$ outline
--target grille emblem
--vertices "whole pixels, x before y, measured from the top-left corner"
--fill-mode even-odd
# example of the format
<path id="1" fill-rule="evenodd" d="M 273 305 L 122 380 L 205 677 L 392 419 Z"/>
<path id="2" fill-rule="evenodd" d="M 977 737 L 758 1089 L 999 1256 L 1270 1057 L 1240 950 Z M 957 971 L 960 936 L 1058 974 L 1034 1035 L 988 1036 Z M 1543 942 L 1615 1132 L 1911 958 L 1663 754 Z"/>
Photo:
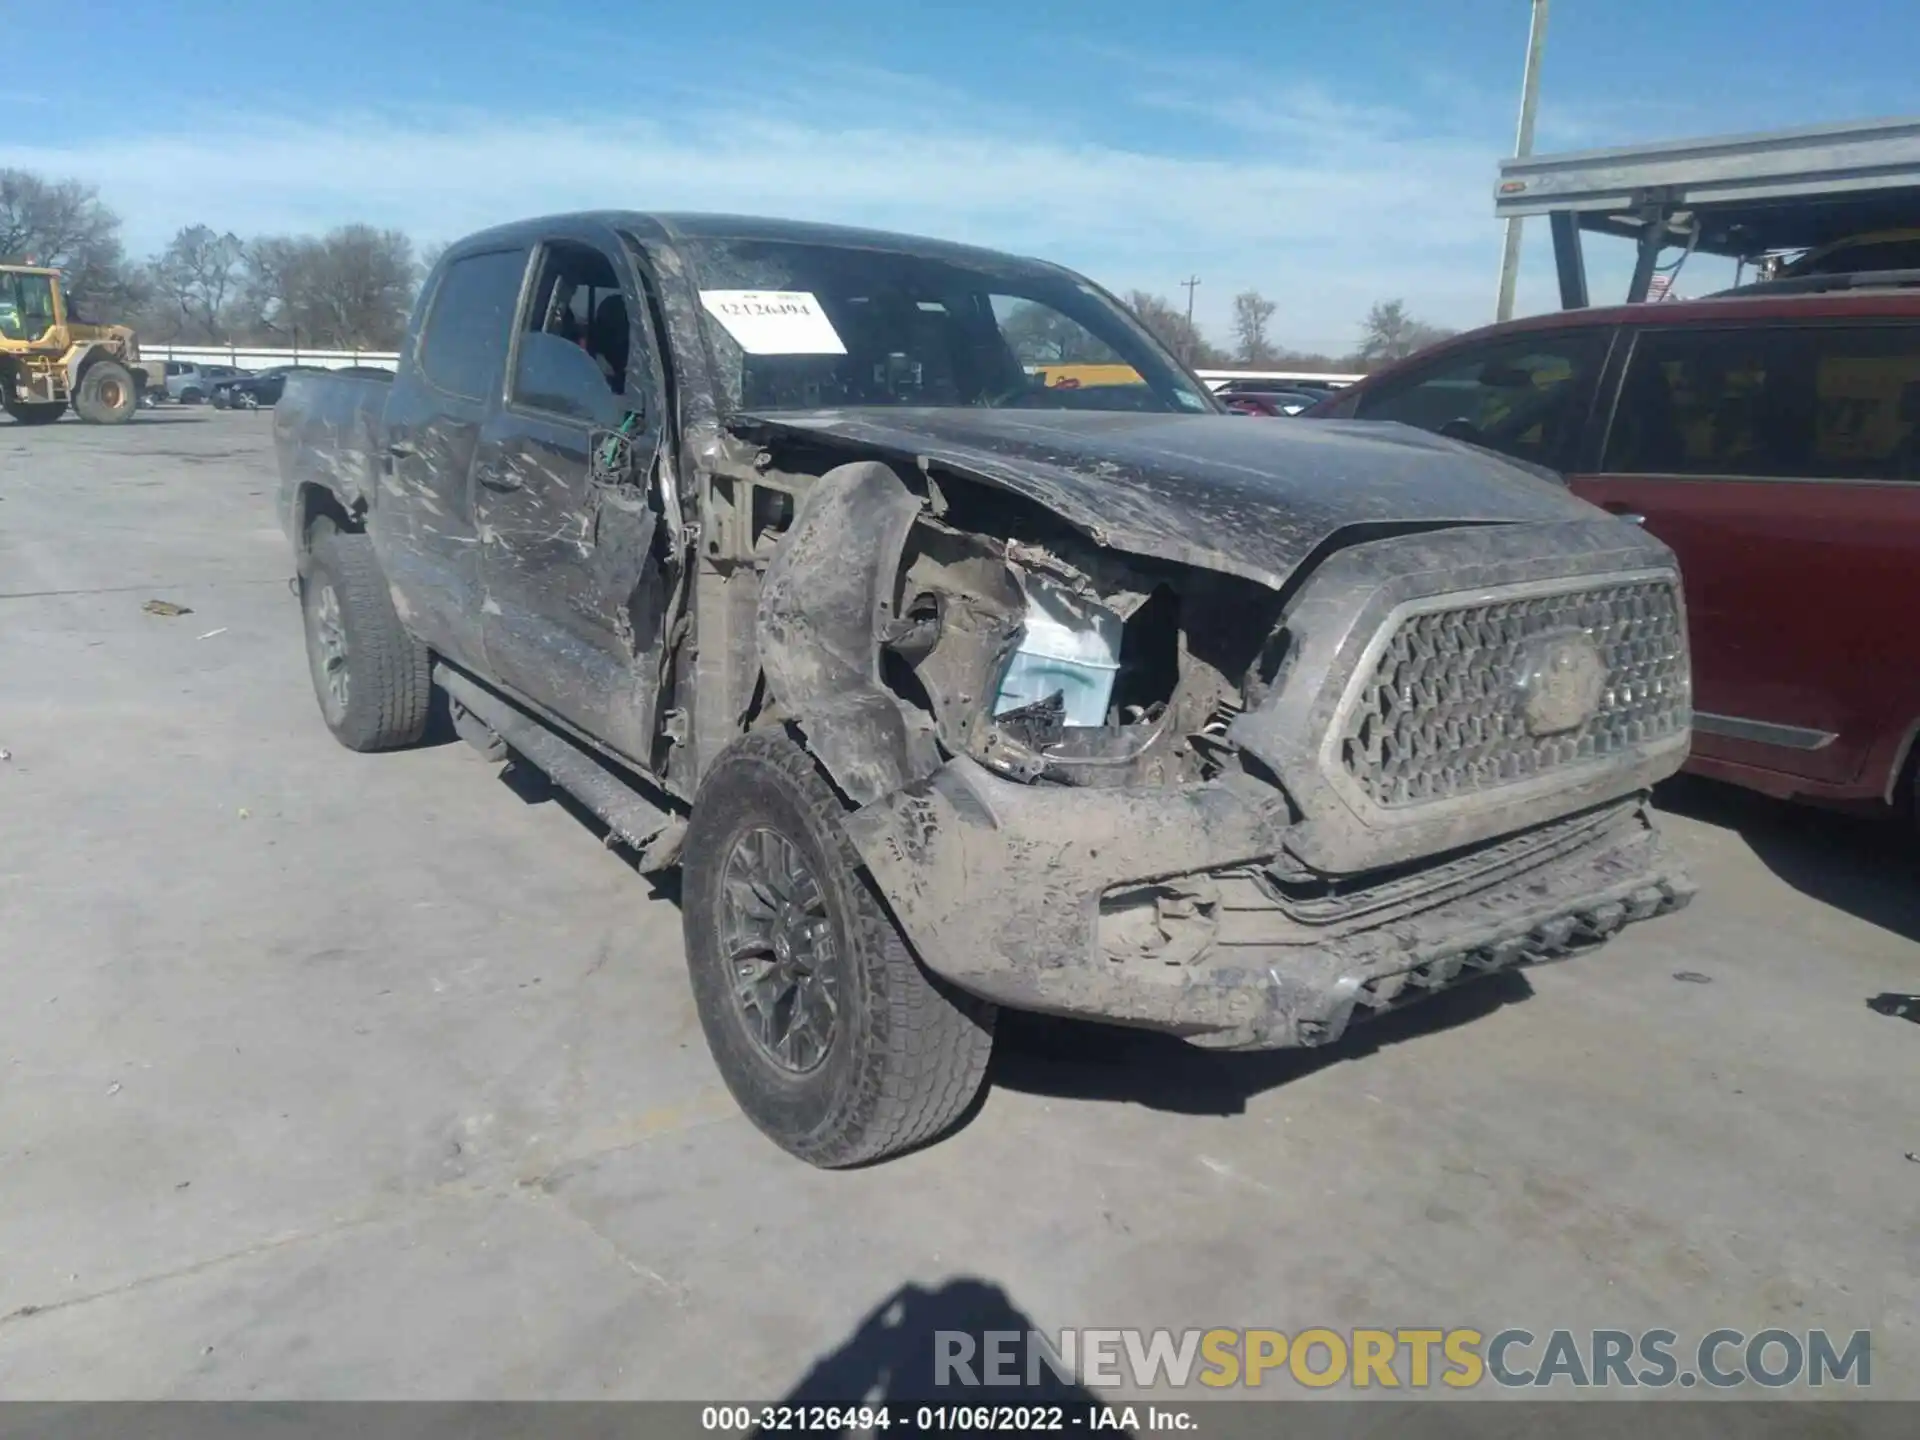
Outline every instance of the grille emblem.
<path id="1" fill-rule="evenodd" d="M 1583 633 L 1564 633 L 1537 637 L 1523 653 L 1517 690 L 1522 704 L 1522 714 L 1529 734 L 1540 736 L 1559 734 L 1576 728 L 1592 716 L 1600 704 L 1607 681 L 1607 666 L 1595 644 Z"/>

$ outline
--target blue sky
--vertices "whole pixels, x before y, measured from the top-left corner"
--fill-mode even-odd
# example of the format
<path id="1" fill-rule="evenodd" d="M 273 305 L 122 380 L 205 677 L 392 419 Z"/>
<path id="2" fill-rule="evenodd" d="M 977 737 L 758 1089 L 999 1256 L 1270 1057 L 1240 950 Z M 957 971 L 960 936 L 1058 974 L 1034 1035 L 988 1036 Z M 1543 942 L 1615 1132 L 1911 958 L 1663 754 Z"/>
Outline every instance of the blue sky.
<path id="1" fill-rule="evenodd" d="M 124 218 L 130 249 L 145 254 L 191 222 L 257 235 L 364 220 L 437 241 L 513 216 L 586 206 L 719 209 L 875 224 L 1037 253 L 1083 269 L 1110 286 L 1180 296 L 1179 281 L 1198 274 L 1197 314 L 1222 336 L 1233 293 L 1258 287 L 1278 303 L 1273 338 L 1296 347 L 1346 349 L 1370 300 L 1400 295 L 1419 316 L 1460 327 L 1490 318 L 1501 236 L 1490 214 L 1496 159 L 1511 148 L 1528 8 L 1526 0 L 1377 0 L 1364 4 L 973 1 L 937 8 L 864 0 L 607 3 L 603 0 L 175 1 L 115 8 L 111 34 L 70 33 L 98 107 L 31 92 L 0 140 L 0 163 L 88 180 Z M 1843 15 L 1795 0 L 1555 0 L 1548 34 L 1537 150 L 1574 149 L 1914 112 L 1914 0 L 1852 0 Z M 1522 270 L 1523 309 L 1554 304 L 1544 225 L 1533 226 Z M 0 0 L 0 18 L 38 25 L 39 6 Z"/>

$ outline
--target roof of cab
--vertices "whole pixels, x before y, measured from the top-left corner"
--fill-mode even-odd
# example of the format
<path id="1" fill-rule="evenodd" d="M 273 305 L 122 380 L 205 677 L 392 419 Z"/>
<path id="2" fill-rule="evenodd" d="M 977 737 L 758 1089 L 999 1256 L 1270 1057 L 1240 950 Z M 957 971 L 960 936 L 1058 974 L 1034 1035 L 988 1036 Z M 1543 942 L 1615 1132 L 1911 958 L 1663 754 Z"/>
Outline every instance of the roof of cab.
<path id="1" fill-rule="evenodd" d="M 1037 259 L 922 236 L 832 224 L 729 214 L 600 210 L 551 215 L 512 222 L 462 239 L 449 249 L 464 252 L 492 244 L 525 243 L 569 226 L 600 226 L 632 234 L 641 240 L 737 240 L 807 244 L 853 249 L 887 250 L 1003 270 L 1014 269 L 1060 273 L 1061 267 Z"/>

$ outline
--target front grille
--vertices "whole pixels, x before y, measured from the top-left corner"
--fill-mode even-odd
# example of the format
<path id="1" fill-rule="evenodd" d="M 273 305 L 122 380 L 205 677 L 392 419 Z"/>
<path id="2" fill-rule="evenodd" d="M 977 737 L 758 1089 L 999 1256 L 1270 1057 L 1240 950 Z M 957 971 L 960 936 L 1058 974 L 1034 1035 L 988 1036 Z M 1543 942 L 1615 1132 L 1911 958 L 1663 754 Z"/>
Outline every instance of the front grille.
<path id="1" fill-rule="evenodd" d="M 1349 712 L 1340 736 L 1340 761 L 1349 777 L 1380 807 L 1406 807 L 1486 792 L 1671 737 L 1690 724 L 1689 664 L 1677 583 L 1658 579 L 1605 584 L 1578 590 L 1413 613 L 1400 622 Z M 1529 733 L 1520 681 L 1537 641 L 1582 633 L 1602 657 L 1606 678 L 1596 708 L 1579 726 L 1546 736 Z"/>

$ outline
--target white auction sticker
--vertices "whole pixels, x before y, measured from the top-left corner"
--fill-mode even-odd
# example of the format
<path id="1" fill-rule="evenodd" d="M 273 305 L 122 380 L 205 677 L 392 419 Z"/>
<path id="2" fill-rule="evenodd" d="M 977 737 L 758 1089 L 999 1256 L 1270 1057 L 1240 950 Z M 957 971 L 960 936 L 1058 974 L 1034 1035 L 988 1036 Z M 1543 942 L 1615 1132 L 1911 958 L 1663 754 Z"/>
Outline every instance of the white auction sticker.
<path id="1" fill-rule="evenodd" d="M 740 290 L 701 290 L 700 295 L 704 308 L 721 324 L 744 352 L 757 355 L 845 355 L 846 348 L 812 293 Z"/>

